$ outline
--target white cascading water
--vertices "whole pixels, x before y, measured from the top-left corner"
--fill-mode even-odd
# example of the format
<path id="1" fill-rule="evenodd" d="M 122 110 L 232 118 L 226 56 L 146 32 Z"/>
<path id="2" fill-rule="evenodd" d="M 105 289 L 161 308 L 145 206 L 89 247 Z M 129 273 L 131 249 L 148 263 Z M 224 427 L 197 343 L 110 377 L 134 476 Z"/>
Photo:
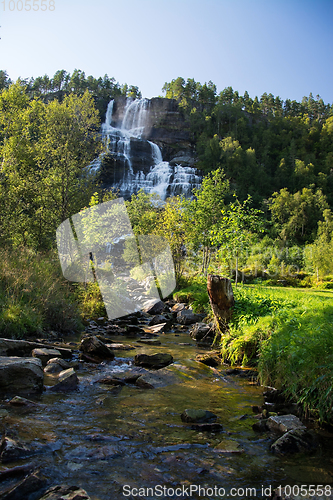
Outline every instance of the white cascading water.
<path id="1" fill-rule="evenodd" d="M 114 102 L 113 99 L 108 105 L 105 122 L 102 126 L 102 135 L 103 139 L 106 144 L 107 152 L 112 153 L 122 160 L 126 166 L 122 180 L 116 187 L 119 189 L 121 194 L 131 193 L 135 193 L 141 188 L 148 193 L 158 193 L 163 200 L 168 196 L 183 194 L 186 196 L 191 196 L 193 187 L 199 187 L 201 179 L 196 173 L 196 169 L 191 167 L 185 167 L 178 165 L 171 167 L 168 162 L 163 160 L 161 151 L 157 144 L 147 140 L 151 147 L 151 160 L 150 171 L 146 174 L 142 171 L 134 173 L 132 165 L 131 152 L 131 139 L 136 139 L 141 140 L 147 122 L 149 111 L 149 99 L 138 99 L 134 100 L 127 98 L 122 121 L 120 126 L 112 126 L 112 122 Z"/>

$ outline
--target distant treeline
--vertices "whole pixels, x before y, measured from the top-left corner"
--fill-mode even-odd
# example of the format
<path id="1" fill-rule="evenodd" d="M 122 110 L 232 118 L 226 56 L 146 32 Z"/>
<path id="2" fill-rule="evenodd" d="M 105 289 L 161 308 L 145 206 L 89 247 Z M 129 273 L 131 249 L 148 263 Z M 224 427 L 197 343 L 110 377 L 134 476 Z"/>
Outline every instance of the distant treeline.
<path id="1" fill-rule="evenodd" d="M 71 74 L 64 70 L 58 70 L 51 79 L 48 75 L 36 77 L 38 78 L 21 79 L 22 84 L 26 86 L 26 91 L 31 99 L 40 98 L 45 102 L 55 99 L 61 101 L 68 94 L 74 93 L 80 96 L 87 90 L 93 98 L 96 107 L 99 113 L 101 121 L 103 122 L 108 103 L 116 97 L 121 96 L 137 98 L 141 98 L 141 93 L 137 86 L 125 84 L 121 85 L 112 77 L 111 79 L 106 73 L 103 77 L 95 78 L 92 75 L 86 76 L 84 71 L 76 69 Z M 6 71 L 0 70 L 0 90 L 9 87 L 12 82 Z"/>

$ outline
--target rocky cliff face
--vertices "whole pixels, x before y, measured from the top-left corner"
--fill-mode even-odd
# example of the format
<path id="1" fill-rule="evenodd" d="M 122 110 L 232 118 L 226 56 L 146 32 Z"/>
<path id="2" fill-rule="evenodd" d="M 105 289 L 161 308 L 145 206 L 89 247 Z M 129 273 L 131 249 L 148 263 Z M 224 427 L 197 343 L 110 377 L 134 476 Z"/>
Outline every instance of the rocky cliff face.
<path id="1" fill-rule="evenodd" d="M 189 196 L 193 188 L 198 186 L 201 180 L 194 167 L 196 161 L 193 145 L 190 140 L 190 132 L 189 125 L 175 100 L 160 98 L 132 100 L 121 97 L 110 103 L 106 115 L 106 120 L 102 127 L 102 133 L 107 152 L 103 156 L 100 168 L 100 177 L 105 187 L 114 187 L 119 189 L 121 196 L 128 198 L 142 187 L 146 192 L 158 192 L 163 199 L 168 195 L 184 193 Z"/>

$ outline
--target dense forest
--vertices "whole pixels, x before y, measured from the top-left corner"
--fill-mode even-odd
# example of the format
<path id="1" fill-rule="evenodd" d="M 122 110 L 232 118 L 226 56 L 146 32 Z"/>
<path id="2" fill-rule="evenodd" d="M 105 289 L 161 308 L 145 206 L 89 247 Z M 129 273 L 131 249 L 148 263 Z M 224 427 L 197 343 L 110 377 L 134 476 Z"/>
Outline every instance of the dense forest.
<path id="1" fill-rule="evenodd" d="M 210 263 L 219 269 L 241 267 L 256 275 L 275 268 L 284 273 L 291 265 L 296 271 L 304 270 L 316 274 L 316 278 L 332 273 L 333 181 L 333 108 L 319 97 L 304 97 L 301 102 L 280 99 L 268 93 L 252 99 L 246 91 L 243 96 L 229 86 L 219 93 L 212 82 L 201 84 L 193 79 L 178 78 L 164 85 L 162 91 L 166 98 L 176 99 L 189 124 L 193 146 L 198 158 L 197 165 L 205 175 L 202 187 L 194 192 L 192 200 L 169 199 L 163 207 L 157 207 L 151 196 L 140 193 L 128 203 L 130 213 L 138 212 L 132 222 L 137 231 L 168 232 L 180 275 L 189 261 L 196 262 L 200 253 L 202 271 L 207 272 Z M 0 194 L 1 211 L 0 236 L 2 243 L 42 250 L 54 247 L 55 230 L 62 221 L 88 205 L 93 194 L 97 192 L 100 200 L 110 196 L 99 189 L 98 177 L 91 177 L 86 167 L 102 150 L 99 132 L 109 100 L 121 95 L 134 98 L 142 97 L 138 87 L 120 84 L 106 75 L 97 79 L 77 69 L 71 74 L 61 69 L 51 78 L 45 76 L 12 82 L 5 71 L 0 71 L 0 145 L 1 163 Z M 230 219 L 232 212 L 241 243 L 232 238 L 232 232 L 223 226 L 223 220 Z M 262 223 L 250 227 L 246 221 L 254 210 Z M 191 223 L 192 219 L 198 221 L 194 229 Z M 182 249 L 185 245 L 187 249 L 185 258 Z"/>

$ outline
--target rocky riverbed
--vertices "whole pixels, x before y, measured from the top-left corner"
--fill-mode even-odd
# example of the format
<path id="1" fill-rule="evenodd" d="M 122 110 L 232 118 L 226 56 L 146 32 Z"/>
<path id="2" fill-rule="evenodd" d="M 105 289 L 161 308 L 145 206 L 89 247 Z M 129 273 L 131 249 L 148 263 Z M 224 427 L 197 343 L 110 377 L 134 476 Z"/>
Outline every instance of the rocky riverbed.
<path id="1" fill-rule="evenodd" d="M 188 498 L 189 492 L 193 498 L 221 498 L 224 492 L 236 498 L 259 498 L 297 497 L 298 490 L 283 490 L 284 485 L 328 485 L 321 498 L 332 498 L 329 488 L 333 481 L 333 436 L 327 432 L 316 432 L 299 420 L 297 407 L 286 403 L 277 391 L 257 386 L 255 371 L 231 368 L 221 364 L 217 353 L 209 348 L 212 338 L 211 325 L 207 325 L 183 305 L 158 303 L 148 310 L 111 322 L 103 318 L 88 322 L 83 336 L 53 341 L 42 339 L 30 342 L 0 339 L 0 419 L 2 430 L 0 477 L 0 499 L 55 500 L 87 499 L 98 500 L 129 498 Z M 306 496 L 304 488 L 302 498 L 320 498 L 320 490 Z"/>

